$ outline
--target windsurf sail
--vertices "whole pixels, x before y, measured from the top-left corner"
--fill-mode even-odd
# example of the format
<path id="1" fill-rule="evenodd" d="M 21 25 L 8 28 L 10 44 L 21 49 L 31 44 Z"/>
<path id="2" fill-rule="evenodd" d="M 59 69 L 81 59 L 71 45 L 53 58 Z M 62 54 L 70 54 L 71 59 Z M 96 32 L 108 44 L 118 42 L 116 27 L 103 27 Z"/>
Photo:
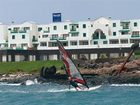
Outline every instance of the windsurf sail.
<path id="1" fill-rule="evenodd" d="M 65 66 L 66 74 L 69 75 L 67 76 L 72 78 L 70 79 L 72 79 L 76 82 L 81 84 L 87 87 L 88 88 L 89 88 L 85 80 L 76 66 L 72 60 L 69 55 L 64 48 L 61 42 L 57 40 L 58 47 L 60 54 L 62 60 Z"/>

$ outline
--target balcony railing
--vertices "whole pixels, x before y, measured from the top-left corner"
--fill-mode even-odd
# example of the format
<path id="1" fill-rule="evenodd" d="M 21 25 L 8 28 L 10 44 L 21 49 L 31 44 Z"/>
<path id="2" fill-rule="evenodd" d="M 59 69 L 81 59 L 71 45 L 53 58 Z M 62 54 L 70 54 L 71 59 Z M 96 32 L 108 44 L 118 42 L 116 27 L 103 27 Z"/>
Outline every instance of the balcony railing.
<path id="1" fill-rule="evenodd" d="M 39 39 L 34 39 L 33 37 L 32 42 L 37 42 L 38 40 Z"/>
<path id="2" fill-rule="evenodd" d="M 49 33 L 51 31 L 46 31 L 48 30 L 42 32 L 46 33 Z"/>
<path id="3" fill-rule="evenodd" d="M 19 30 L 19 33 L 26 33 L 28 31 L 24 30 Z"/>
<path id="4" fill-rule="evenodd" d="M 10 33 L 18 33 L 18 31 L 12 30 L 11 29 Z"/>
<path id="5" fill-rule="evenodd" d="M 26 33 L 28 31 L 24 30 L 11 30 L 10 33 Z"/>
<path id="6" fill-rule="evenodd" d="M 72 28 L 74 29 L 70 29 L 70 31 L 76 31 L 76 28 Z"/>
<path id="7" fill-rule="evenodd" d="M 140 35 L 131 35 L 131 38 L 135 38 L 140 37 Z"/>
<path id="8" fill-rule="evenodd" d="M 51 37 L 50 40 L 58 40 L 56 39 L 61 40 L 66 40 L 66 37 Z"/>
<path id="9" fill-rule="evenodd" d="M 57 37 L 51 37 L 50 40 L 57 40 L 59 38 Z"/>
<path id="10" fill-rule="evenodd" d="M 59 37 L 59 40 L 66 40 L 66 37 Z"/>

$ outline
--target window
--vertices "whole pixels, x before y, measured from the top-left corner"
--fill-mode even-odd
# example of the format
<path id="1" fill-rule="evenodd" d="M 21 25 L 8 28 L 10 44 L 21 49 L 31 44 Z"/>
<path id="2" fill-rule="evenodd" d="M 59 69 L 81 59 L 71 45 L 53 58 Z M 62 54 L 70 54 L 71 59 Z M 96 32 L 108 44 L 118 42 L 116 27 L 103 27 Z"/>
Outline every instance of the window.
<path id="1" fill-rule="evenodd" d="M 38 31 L 41 31 L 43 29 L 40 27 L 39 26 Z"/>
<path id="2" fill-rule="evenodd" d="M 12 28 L 8 28 L 9 32 L 11 29 Z"/>
<path id="3" fill-rule="evenodd" d="M 64 30 L 67 30 L 67 25 L 64 25 Z"/>
<path id="4" fill-rule="evenodd" d="M 40 46 L 47 46 L 47 43 L 45 42 L 40 42 Z"/>
<path id="5" fill-rule="evenodd" d="M 72 46 L 77 45 L 77 41 L 71 41 L 70 43 Z"/>
<path id="6" fill-rule="evenodd" d="M 88 45 L 88 41 L 79 41 L 79 45 Z"/>
<path id="7" fill-rule="evenodd" d="M 83 37 L 86 37 L 86 33 L 83 33 Z"/>
<path id="8" fill-rule="evenodd" d="M 22 39 L 25 39 L 25 35 L 22 35 Z"/>
<path id="9" fill-rule="evenodd" d="M 107 44 L 107 41 L 103 41 L 103 44 Z"/>
<path id="10" fill-rule="evenodd" d="M 128 43 L 128 39 L 122 39 L 120 40 L 121 44 L 127 44 Z"/>
<path id="11" fill-rule="evenodd" d="M 94 41 L 94 44 L 97 45 L 98 43 L 98 41 Z"/>
<path id="12" fill-rule="evenodd" d="M 33 35 L 32 41 L 36 41 L 36 37 L 34 36 Z"/>
<path id="13" fill-rule="evenodd" d="M 15 39 L 15 35 L 12 35 L 12 39 Z"/>
<path id="14" fill-rule="evenodd" d="M 113 27 L 116 27 L 116 23 L 113 23 Z"/>
<path id="15" fill-rule="evenodd" d="M 86 24 L 83 24 L 83 28 L 86 28 Z"/>
<path id="16" fill-rule="evenodd" d="M 130 43 L 140 43 L 140 39 L 130 39 Z"/>
<path id="17" fill-rule="evenodd" d="M 121 22 L 121 25 L 123 29 L 129 29 L 130 23 L 131 22 Z"/>
<path id="18" fill-rule="evenodd" d="M 139 31 L 134 31 L 133 30 L 132 35 L 140 35 Z"/>
<path id="19" fill-rule="evenodd" d="M 57 30 L 57 26 L 55 26 L 54 25 L 53 30 Z"/>
<path id="20" fill-rule="evenodd" d="M 42 38 L 47 38 L 49 36 L 47 35 L 42 35 Z"/>
<path id="21" fill-rule="evenodd" d="M 113 32 L 113 36 L 116 36 L 116 32 Z"/>
<path id="22" fill-rule="evenodd" d="M 52 38 L 58 38 L 58 34 L 52 34 Z"/>
<path id="23" fill-rule="evenodd" d="M 30 30 L 30 27 L 25 27 L 22 29 L 26 30 Z"/>
<path id="24" fill-rule="evenodd" d="M 137 22 L 134 22 L 134 27 L 137 27 Z"/>
<path id="25" fill-rule="evenodd" d="M 130 33 L 128 31 L 124 32 L 126 31 L 122 32 L 121 31 L 121 35 L 128 35 Z"/>
<path id="26" fill-rule="evenodd" d="M 57 45 L 57 43 L 52 43 L 52 47 L 56 47 Z"/>
<path id="27" fill-rule="evenodd" d="M 11 48 L 16 47 L 16 44 L 10 44 L 10 46 Z"/>
<path id="28" fill-rule="evenodd" d="M 119 40 L 117 39 L 112 39 L 114 40 L 109 40 L 109 43 L 112 44 L 119 44 Z"/>
<path id="29" fill-rule="evenodd" d="M 78 33 L 72 33 L 71 36 L 74 37 L 78 36 Z"/>

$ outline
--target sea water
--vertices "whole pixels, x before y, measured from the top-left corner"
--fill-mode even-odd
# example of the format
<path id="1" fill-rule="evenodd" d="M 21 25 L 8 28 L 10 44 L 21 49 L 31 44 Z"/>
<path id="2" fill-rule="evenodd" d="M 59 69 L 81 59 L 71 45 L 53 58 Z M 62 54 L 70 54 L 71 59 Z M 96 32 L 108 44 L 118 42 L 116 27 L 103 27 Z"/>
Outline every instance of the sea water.
<path id="1" fill-rule="evenodd" d="M 0 105 L 140 105 L 140 85 L 128 84 L 119 85 L 115 84 L 109 85 L 103 85 L 99 88 L 93 90 L 87 91 L 71 91 L 69 90 L 67 85 L 61 85 L 53 83 L 39 84 L 27 86 L 22 86 L 18 84 L 10 84 L 0 83 Z"/>

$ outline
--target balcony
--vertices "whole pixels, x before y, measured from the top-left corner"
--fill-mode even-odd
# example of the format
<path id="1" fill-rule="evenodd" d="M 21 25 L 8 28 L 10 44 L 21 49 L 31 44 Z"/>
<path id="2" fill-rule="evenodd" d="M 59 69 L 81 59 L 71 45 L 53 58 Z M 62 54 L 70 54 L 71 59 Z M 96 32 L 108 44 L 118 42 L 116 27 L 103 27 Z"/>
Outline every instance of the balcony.
<path id="1" fill-rule="evenodd" d="M 119 31 L 130 31 L 130 21 L 122 21 L 121 23 L 122 29 Z"/>
<path id="2" fill-rule="evenodd" d="M 131 35 L 131 38 L 136 38 L 140 37 L 140 35 Z"/>
<path id="3" fill-rule="evenodd" d="M 57 40 L 59 38 L 57 37 L 51 37 L 50 40 Z"/>
<path id="4" fill-rule="evenodd" d="M 79 34 L 79 32 L 75 30 L 71 30 L 69 33 L 69 34 L 73 34 L 74 33 Z"/>
<path id="5" fill-rule="evenodd" d="M 24 30 L 19 30 L 19 33 L 26 33 L 28 31 Z"/>
<path id="6" fill-rule="evenodd" d="M 42 32 L 46 33 L 49 33 L 51 31 L 46 30 Z"/>
<path id="7" fill-rule="evenodd" d="M 38 42 L 38 39 L 34 38 L 33 37 L 32 42 Z"/>
<path id="8" fill-rule="evenodd" d="M 11 30 L 10 33 L 18 33 L 18 31 L 16 30 Z"/>
<path id="9" fill-rule="evenodd" d="M 24 30 L 11 30 L 10 33 L 26 33 L 28 31 Z"/>
<path id="10" fill-rule="evenodd" d="M 59 37 L 59 40 L 66 40 L 66 37 Z"/>

